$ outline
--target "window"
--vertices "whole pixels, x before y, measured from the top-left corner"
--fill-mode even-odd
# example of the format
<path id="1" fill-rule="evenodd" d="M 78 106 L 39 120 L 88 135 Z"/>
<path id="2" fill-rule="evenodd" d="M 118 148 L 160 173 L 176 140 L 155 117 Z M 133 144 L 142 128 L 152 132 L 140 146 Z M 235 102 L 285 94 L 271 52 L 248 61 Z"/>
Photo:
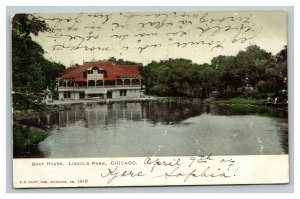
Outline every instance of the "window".
<path id="1" fill-rule="evenodd" d="M 64 92 L 64 98 L 71 98 L 71 93 L 69 92 Z"/>
<path id="2" fill-rule="evenodd" d="M 120 96 L 126 96 L 126 90 L 120 90 Z"/>

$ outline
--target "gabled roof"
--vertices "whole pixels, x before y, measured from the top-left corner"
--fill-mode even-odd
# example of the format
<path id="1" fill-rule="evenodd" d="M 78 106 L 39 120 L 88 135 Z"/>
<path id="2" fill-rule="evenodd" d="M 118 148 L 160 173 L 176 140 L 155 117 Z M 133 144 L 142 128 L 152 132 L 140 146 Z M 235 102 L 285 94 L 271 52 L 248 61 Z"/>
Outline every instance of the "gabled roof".
<path id="1" fill-rule="evenodd" d="M 59 79 L 72 79 L 75 81 L 86 81 L 86 79 L 84 76 L 84 72 L 88 69 L 95 66 L 100 68 L 106 71 L 106 76 L 103 80 L 116 80 L 121 77 L 134 77 L 138 78 L 140 77 L 140 73 L 139 69 L 137 65 L 115 65 L 110 61 L 96 61 L 94 62 L 84 62 L 83 65 L 76 66 L 74 67 L 70 67 L 65 70 L 63 74 Z"/>

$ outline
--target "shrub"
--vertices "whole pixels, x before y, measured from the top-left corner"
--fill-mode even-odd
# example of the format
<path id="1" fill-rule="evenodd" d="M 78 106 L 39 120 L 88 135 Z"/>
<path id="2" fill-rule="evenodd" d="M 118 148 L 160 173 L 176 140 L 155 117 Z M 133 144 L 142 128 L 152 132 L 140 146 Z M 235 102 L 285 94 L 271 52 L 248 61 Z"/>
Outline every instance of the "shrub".
<path id="1" fill-rule="evenodd" d="M 36 128 L 30 128 L 26 126 L 22 126 L 19 124 L 14 124 L 13 127 L 13 143 L 14 153 L 14 157 L 18 157 L 29 153 L 37 148 L 37 144 L 44 140 L 46 137 L 46 135 L 43 131 Z"/>

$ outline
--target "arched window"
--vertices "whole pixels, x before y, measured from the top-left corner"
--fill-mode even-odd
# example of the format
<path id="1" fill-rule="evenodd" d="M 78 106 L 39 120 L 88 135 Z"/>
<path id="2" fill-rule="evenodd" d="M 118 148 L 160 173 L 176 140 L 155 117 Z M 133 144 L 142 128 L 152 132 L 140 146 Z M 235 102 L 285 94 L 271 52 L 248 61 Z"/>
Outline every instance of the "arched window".
<path id="1" fill-rule="evenodd" d="M 69 80 L 67 84 L 68 87 L 73 87 L 74 85 L 74 81 L 70 80 Z"/>
<path id="2" fill-rule="evenodd" d="M 77 82 L 77 86 L 80 86 L 78 87 L 82 86 L 86 86 L 86 82 L 80 81 L 82 82 Z"/>
<path id="3" fill-rule="evenodd" d="M 130 79 L 125 79 L 124 81 L 124 85 L 130 85 Z"/>
<path id="4" fill-rule="evenodd" d="M 96 86 L 103 86 L 103 81 L 101 80 L 97 80 L 96 82 Z"/>
<path id="5" fill-rule="evenodd" d="M 88 82 L 88 86 L 95 86 L 95 81 L 93 80 L 89 80 Z"/>
<path id="6" fill-rule="evenodd" d="M 60 80 L 62 81 L 59 81 L 59 86 L 62 87 L 66 87 L 66 82 L 64 80 Z"/>
<path id="7" fill-rule="evenodd" d="M 120 79 L 117 80 L 117 85 L 123 85 L 123 81 Z"/>
<path id="8" fill-rule="evenodd" d="M 140 80 L 138 79 L 133 79 L 132 82 L 133 85 L 139 85 L 140 84 Z"/>

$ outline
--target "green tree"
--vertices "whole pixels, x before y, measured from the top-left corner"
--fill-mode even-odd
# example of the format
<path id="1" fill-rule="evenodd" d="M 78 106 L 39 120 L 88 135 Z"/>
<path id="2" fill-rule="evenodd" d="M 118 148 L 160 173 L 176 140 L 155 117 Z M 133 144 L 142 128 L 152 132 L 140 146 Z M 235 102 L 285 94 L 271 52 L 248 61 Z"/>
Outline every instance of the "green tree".
<path id="1" fill-rule="evenodd" d="M 235 56 L 218 56 L 213 58 L 210 64 L 203 64 L 199 65 L 191 63 L 191 60 L 181 59 L 171 59 L 158 62 L 152 62 L 141 69 L 143 81 L 146 86 L 146 93 L 151 95 L 168 96 L 199 97 L 208 98 L 211 92 L 216 90 L 220 92 L 219 98 L 230 98 L 240 96 L 252 98 L 263 99 L 267 98 L 271 94 L 275 96 L 287 96 L 287 46 L 275 56 L 255 45 L 247 47 L 245 51 L 241 51 Z"/>
<path id="2" fill-rule="evenodd" d="M 146 88 L 147 94 L 163 96 L 191 97 L 195 97 L 200 94 L 200 87 L 199 68 L 190 61 L 192 60 L 180 59 L 171 59 L 159 62 L 153 62 L 149 64 L 142 69 L 142 74 L 143 78 Z"/>
<path id="3" fill-rule="evenodd" d="M 271 58 L 270 62 L 266 65 L 265 72 L 263 73 L 263 77 L 261 82 L 257 85 L 259 91 L 262 92 L 273 93 L 275 98 L 276 97 L 282 97 L 282 100 L 285 101 L 287 100 L 288 78 L 287 74 L 288 70 L 287 59 L 287 46 L 285 46 L 281 51 Z"/>
<path id="4" fill-rule="evenodd" d="M 44 50 L 38 43 L 32 40 L 32 36 L 37 36 L 41 32 L 47 31 L 48 27 L 45 22 L 30 14 L 16 14 L 12 19 L 12 74 L 13 96 L 13 105 L 14 109 L 22 110 L 27 109 L 34 109 L 42 107 L 42 92 L 47 86 L 54 88 L 54 80 L 65 67 L 61 65 L 50 61 L 44 58 Z"/>
<path id="5" fill-rule="evenodd" d="M 255 45 L 246 48 L 246 51 L 240 51 L 236 56 L 236 62 L 237 66 L 241 68 L 241 75 L 243 79 L 244 83 L 244 86 L 253 86 L 253 87 L 261 80 L 263 75 L 265 71 L 266 66 L 270 60 L 272 56 L 271 53 L 267 52 L 259 47 Z"/>
<path id="6" fill-rule="evenodd" d="M 218 77 L 217 70 L 218 68 L 212 66 L 212 65 L 205 64 L 200 66 L 201 68 L 199 71 L 199 76 L 201 83 L 199 84 L 200 86 L 201 94 L 197 96 L 199 96 L 203 98 L 208 98 L 211 92 L 217 89 L 218 81 Z"/>

